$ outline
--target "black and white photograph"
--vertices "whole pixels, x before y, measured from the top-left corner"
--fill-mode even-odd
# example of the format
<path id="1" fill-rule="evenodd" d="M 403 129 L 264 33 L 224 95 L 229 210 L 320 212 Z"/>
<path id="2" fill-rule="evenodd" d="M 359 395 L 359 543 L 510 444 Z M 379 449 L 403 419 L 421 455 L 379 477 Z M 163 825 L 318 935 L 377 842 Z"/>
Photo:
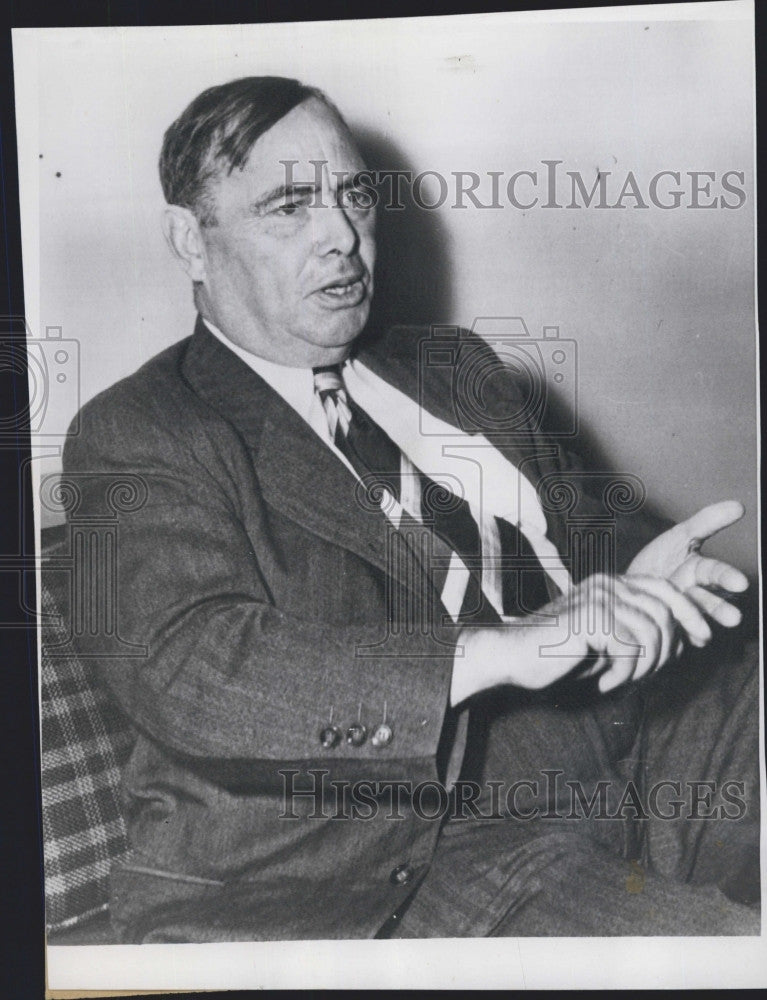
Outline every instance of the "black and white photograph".
<path id="1" fill-rule="evenodd" d="M 25 471 L 36 551 L 8 566 L 36 587 L 47 980 L 51 989 L 177 990 L 282 987 L 650 988 L 765 985 L 767 962 L 761 920 L 764 769 L 759 536 L 754 7 L 746 0 L 340 21 L 216 24 L 185 26 L 14 28 L 13 56 L 25 310 L 5 323 L 25 331 L 30 457 Z"/>

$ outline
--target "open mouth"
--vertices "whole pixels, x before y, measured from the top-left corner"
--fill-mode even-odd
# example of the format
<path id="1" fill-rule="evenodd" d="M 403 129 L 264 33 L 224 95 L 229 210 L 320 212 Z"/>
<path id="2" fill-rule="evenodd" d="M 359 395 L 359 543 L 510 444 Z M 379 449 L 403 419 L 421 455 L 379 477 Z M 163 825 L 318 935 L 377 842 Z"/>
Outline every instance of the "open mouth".
<path id="1" fill-rule="evenodd" d="M 362 277 L 356 279 L 350 278 L 325 286 L 316 293 L 320 299 L 335 305 L 358 305 L 364 298 L 367 291 Z"/>

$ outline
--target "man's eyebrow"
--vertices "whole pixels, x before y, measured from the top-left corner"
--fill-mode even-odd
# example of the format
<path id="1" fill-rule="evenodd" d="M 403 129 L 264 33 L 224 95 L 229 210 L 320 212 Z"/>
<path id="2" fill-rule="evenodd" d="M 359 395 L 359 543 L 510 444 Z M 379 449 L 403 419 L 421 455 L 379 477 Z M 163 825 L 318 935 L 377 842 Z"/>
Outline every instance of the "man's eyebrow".
<path id="1" fill-rule="evenodd" d="M 297 183 L 286 185 L 280 185 L 264 193 L 251 203 L 251 210 L 255 212 L 261 211 L 268 205 L 275 201 L 284 199 L 290 196 L 312 194 L 318 192 L 320 189 L 316 184 L 307 182 L 308 183 Z"/>

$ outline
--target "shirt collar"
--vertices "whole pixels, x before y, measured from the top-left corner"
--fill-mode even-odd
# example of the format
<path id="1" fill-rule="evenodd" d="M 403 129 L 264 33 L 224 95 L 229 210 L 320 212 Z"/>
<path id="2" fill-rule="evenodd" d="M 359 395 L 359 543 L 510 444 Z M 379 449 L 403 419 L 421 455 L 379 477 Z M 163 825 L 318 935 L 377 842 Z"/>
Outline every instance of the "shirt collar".
<path id="1" fill-rule="evenodd" d="M 296 368 L 269 361 L 246 350 L 233 342 L 212 323 L 203 317 L 203 322 L 211 333 L 222 343 L 238 356 L 306 420 L 310 419 L 314 394 L 314 380 L 311 368 Z"/>

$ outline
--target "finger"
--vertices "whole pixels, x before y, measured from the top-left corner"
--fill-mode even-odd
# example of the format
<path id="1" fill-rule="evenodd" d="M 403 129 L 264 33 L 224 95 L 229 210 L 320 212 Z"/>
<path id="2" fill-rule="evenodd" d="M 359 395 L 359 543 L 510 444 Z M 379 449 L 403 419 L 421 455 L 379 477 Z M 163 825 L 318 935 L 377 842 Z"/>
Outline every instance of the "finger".
<path id="1" fill-rule="evenodd" d="M 605 650 L 610 659 L 610 666 L 600 679 L 599 686 L 601 691 L 606 692 L 632 679 L 637 679 L 654 669 L 658 664 L 658 659 L 661 643 L 660 630 L 653 618 L 645 612 L 616 600 L 614 611 L 613 626 L 612 630 L 605 640 Z"/>
<path id="2" fill-rule="evenodd" d="M 582 600 L 578 610 L 578 625 L 592 635 L 601 629 L 606 616 L 611 614 L 615 598 L 615 579 L 602 574 L 595 574 L 585 579 L 581 585 Z M 610 630 L 604 629 L 605 633 Z"/>
<path id="3" fill-rule="evenodd" d="M 658 654 L 658 663 L 665 663 L 669 656 L 675 629 L 676 621 L 667 603 L 649 589 L 643 589 L 638 584 L 633 585 L 625 585 L 621 590 L 621 598 L 651 617 L 658 628 L 660 643 Z"/>
<path id="4" fill-rule="evenodd" d="M 609 620 L 613 612 L 616 579 L 599 574 L 594 574 L 581 581 L 573 592 L 569 613 L 569 625 L 572 634 L 582 637 L 594 652 L 603 651 L 598 641 L 600 636 L 604 637 L 610 633 L 611 627 Z M 593 645 L 596 638 L 597 644 Z"/>
<path id="5" fill-rule="evenodd" d="M 607 691 L 621 684 L 633 674 L 641 644 L 626 625 L 621 631 L 622 639 L 616 637 L 617 630 L 615 589 L 616 579 L 595 573 L 581 581 L 570 596 L 569 624 L 571 637 L 580 639 L 594 655 L 594 661 L 584 670 L 584 676 L 591 677 L 601 673 L 598 683 L 600 691 Z"/>
<path id="6" fill-rule="evenodd" d="M 742 619 L 742 613 L 738 608 L 726 601 L 724 597 L 713 593 L 701 587 L 694 586 L 688 590 L 688 595 L 715 621 L 721 626 L 729 628 L 739 625 Z"/>
<path id="7" fill-rule="evenodd" d="M 641 595 L 640 599 L 646 603 L 646 610 L 626 600 L 627 589 L 619 578 L 594 575 L 581 583 L 577 589 L 577 600 L 570 617 L 571 630 L 585 640 L 592 651 L 606 656 L 609 665 L 599 680 L 600 691 L 608 691 L 636 676 L 642 676 L 657 667 L 664 640 L 658 621 L 663 621 L 668 636 L 665 641 L 664 660 L 668 656 L 672 619 L 664 605 L 650 595 Z M 589 665 L 586 675 L 592 677 L 601 663 Z"/>
<path id="8" fill-rule="evenodd" d="M 606 693 L 631 680 L 635 673 L 637 660 L 636 656 L 629 658 L 625 653 L 610 660 L 609 665 L 599 678 L 598 683 L 598 688 L 602 693 Z"/>
<path id="9" fill-rule="evenodd" d="M 604 654 L 602 653 L 597 655 L 594 661 L 583 673 L 583 677 L 592 677 L 602 672 L 609 664 L 609 658 Z"/>
<path id="10" fill-rule="evenodd" d="M 638 636 L 634 636 L 624 628 L 621 641 L 613 638 L 608 644 L 607 655 L 609 659 L 609 665 L 599 678 L 598 687 L 602 693 L 606 693 L 625 683 L 634 676 L 637 666 L 639 652 L 642 646 Z M 629 651 L 631 646 L 636 650 L 633 654 Z"/>
<path id="11" fill-rule="evenodd" d="M 706 506 L 686 520 L 680 523 L 677 528 L 681 529 L 689 540 L 694 540 L 700 543 L 739 520 L 744 515 L 744 507 L 739 501 L 727 500 Z"/>
<path id="12" fill-rule="evenodd" d="M 743 573 L 727 563 L 719 560 L 701 556 L 689 557 L 690 567 L 680 567 L 682 573 L 690 573 L 692 578 L 687 586 L 715 587 L 735 593 L 746 591 L 749 585 L 749 580 Z"/>
<path id="13" fill-rule="evenodd" d="M 665 602 L 676 621 L 686 634 L 692 644 L 698 647 L 705 646 L 712 638 L 711 629 L 696 603 L 688 596 L 668 581 L 651 577 L 633 577 L 625 578 L 626 585 L 630 588 L 643 588 Z"/>
<path id="14" fill-rule="evenodd" d="M 635 680 L 657 669 L 667 661 L 671 645 L 670 614 L 666 619 L 668 631 L 664 638 L 664 628 L 657 620 L 654 613 L 649 613 L 634 605 L 620 603 L 618 610 L 618 625 L 617 634 L 620 638 L 622 628 L 634 635 L 642 648 L 638 652 L 633 674 Z"/>

